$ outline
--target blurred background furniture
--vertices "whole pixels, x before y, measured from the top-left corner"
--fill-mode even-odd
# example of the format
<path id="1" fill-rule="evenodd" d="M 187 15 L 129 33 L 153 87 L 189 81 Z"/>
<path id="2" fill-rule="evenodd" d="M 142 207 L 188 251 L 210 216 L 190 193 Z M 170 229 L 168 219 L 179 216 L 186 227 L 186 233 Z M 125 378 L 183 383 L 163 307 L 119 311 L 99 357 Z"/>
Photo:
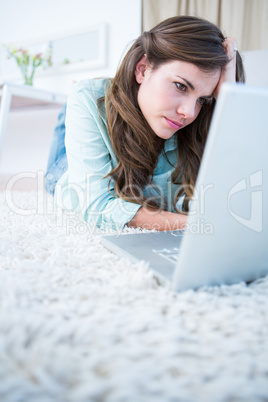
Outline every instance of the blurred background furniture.
<path id="1" fill-rule="evenodd" d="M 0 161 L 2 155 L 3 149 L 6 126 L 7 126 L 8 115 L 11 109 L 17 108 L 21 108 L 25 109 L 38 107 L 45 108 L 65 103 L 67 99 L 67 95 L 41 89 L 32 86 L 15 84 L 11 82 L 8 82 L 0 84 L 1 107 L 0 109 Z"/>

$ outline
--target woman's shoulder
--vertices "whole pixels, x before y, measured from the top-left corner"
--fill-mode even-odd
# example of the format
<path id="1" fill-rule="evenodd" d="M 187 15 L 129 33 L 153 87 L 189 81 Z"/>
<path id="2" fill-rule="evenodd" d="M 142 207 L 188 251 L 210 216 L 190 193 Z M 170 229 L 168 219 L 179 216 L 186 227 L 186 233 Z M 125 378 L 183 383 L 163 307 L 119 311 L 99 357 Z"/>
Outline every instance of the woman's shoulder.
<path id="1" fill-rule="evenodd" d="M 72 85 L 72 92 L 79 93 L 84 93 L 94 100 L 96 100 L 99 98 L 104 96 L 107 88 L 111 80 L 112 79 L 106 78 L 90 78 L 92 79 L 82 80 Z"/>

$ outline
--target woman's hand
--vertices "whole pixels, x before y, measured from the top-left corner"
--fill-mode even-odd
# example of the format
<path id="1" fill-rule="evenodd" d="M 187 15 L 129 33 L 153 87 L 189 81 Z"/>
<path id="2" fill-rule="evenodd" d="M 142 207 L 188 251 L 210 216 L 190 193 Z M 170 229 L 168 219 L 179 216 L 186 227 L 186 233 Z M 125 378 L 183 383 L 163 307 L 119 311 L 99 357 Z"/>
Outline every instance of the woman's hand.
<path id="1" fill-rule="evenodd" d="M 150 210 L 145 207 L 141 207 L 136 214 L 132 219 L 127 225 L 129 227 L 139 228 L 138 227 L 150 230 L 167 231 L 181 229 L 185 228 L 187 221 L 188 216 L 183 214 L 175 213 L 162 210 L 154 211 Z"/>
<path id="2" fill-rule="evenodd" d="M 223 43 L 224 48 L 227 55 L 229 59 L 229 61 L 223 70 L 221 75 L 217 86 L 212 96 L 216 99 L 218 97 L 221 85 L 225 82 L 229 82 L 234 83 L 236 82 L 236 55 L 237 47 L 235 38 L 231 37 L 227 37 Z"/>

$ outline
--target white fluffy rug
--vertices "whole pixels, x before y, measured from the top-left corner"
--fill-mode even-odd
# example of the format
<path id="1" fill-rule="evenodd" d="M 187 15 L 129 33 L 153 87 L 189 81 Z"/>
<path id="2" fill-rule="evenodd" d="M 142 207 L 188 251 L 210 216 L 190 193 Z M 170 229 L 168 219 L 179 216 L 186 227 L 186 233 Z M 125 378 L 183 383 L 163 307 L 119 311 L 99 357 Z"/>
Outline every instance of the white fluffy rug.
<path id="1" fill-rule="evenodd" d="M 144 263 L 133 264 L 110 253 L 101 245 L 95 233 L 76 216 L 72 214 L 57 216 L 53 211 L 52 198 L 34 192 L 9 194 L 6 204 L 5 194 L 1 193 L 0 230 L 1 234 L 0 289 L 0 402 L 106 402 L 187 402 L 193 401 L 226 402 L 243 402 L 268 401 L 268 277 L 246 286 L 243 282 L 237 285 L 207 288 L 177 294 L 171 291 L 168 284 L 159 284 Z"/>

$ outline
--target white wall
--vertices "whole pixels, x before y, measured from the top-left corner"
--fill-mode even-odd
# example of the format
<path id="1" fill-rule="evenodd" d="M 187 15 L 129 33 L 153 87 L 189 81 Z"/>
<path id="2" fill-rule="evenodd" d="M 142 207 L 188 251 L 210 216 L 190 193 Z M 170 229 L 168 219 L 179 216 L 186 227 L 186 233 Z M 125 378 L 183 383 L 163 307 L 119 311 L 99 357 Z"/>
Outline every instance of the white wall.
<path id="1" fill-rule="evenodd" d="M 41 88 L 54 90 L 68 94 L 72 81 L 90 78 L 96 76 L 113 76 L 122 57 L 133 40 L 141 34 L 141 0 L 10 0 L 0 0 L 0 39 L 2 43 L 19 42 L 28 41 L 37 37 L 58 35 L 103 22 L 107 24 L 108 32 L 108 43 L 107 66 L 101 69 L 53 76 L 36 76 L 34 85 Z M 36 170 L 45 168 L 51 138 L 59 109 L 46 111 L 31 112 L 23 111 L 10 113 L 6 134 L 2 161 L 0 165 L 0 173 L 12 173 L 25 170 Z"/>
<path id="2" fill-rule="evenodd" d="M 28 41 L 37 37 L 55 36 L 73 31 L 80 28 L 89 27 L 99 22 L 103 22 L 107 24 L 108 32 L 108 62 L 106 68 L 99 70 L 87 71 L 80 73 L 68 74 L 64 76 L 41 78 L 36 77 L 35 84 L 40 87 L 51 88 L 62 91 L 67 92 L 73 80 L 77 80 L 97 75 L 108 76 L 113 75 L 116 70 L 119 61 L 123 53 L 129 45 L 141 32 L 141 0 L 48 0 L 44 1 L 40 0 L 0 0 L 1 7 L 0 18 L 0 36 L 2 43 L 18 42 Z"/>

